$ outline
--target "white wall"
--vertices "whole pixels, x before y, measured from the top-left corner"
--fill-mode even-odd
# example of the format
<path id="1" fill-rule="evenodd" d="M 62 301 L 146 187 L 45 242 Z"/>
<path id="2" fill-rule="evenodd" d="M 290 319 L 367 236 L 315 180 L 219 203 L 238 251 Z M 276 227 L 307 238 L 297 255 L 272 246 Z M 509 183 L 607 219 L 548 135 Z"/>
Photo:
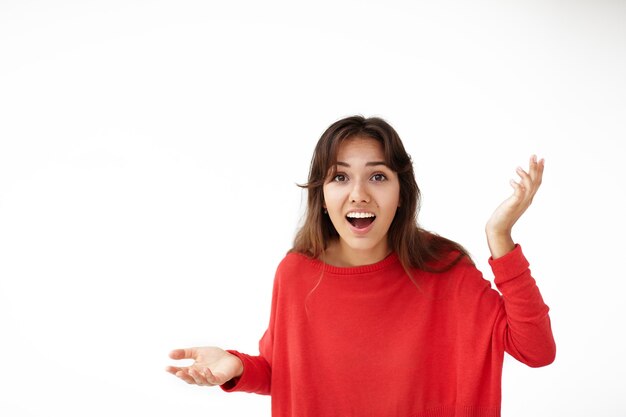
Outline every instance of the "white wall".
<path id="1" fill-rule="evenodd" d="M 547 159 L 544 183 L 531 208 L 516 228 L 514 238 L 523 245 L 551 314 L 558 350 L 555 364 L 532 370 L 506 356 L 503 385 L 503 416 L 623 416 L 624 334 L 624 273 L 622 269 L 625 203 L 623 162 L 626 127 L 626 6 L 618 1 L 424 2 L 320 1 L 297 4 L 286 1 L 6 1 L 0 2 L 0 416 L 221 415 L 270 416 L 270 397 L 224 393 L 217 389 L 190 387 L 163 371 L 171 348 L 210 344 L 254 353 L 267 322 L 274 269 L 289 247 L 303 208 L 303 193 L 293 184 L 305 181 L 312 149 L 322 131 L 338 118 L 353 114 L 384 117 L 397 129 L 413 157 L 423 195 L 422 225 L 465 244 L 487 277 L 492 279 L 482 227 L 493 210 L 510 192 L 508 181 L 533 152 Z"/>

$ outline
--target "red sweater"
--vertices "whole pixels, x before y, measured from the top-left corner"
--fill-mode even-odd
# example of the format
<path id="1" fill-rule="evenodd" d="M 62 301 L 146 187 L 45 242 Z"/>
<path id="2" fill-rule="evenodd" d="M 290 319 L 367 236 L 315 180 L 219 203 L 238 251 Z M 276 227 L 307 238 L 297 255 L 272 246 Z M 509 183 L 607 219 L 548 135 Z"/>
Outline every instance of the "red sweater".
<path id="1" fill-rule="evenodd" d="M 504 351 L 533 368 L 548 365 L 555 359 L 555 347 L 548 312 L 519 245 L 513 251 L 496 260 L 489 260 L 500 295 L 469 261 L 462 261 L 448 272 L 436 274 L 417 270 L 412 272 L 419 288 L 409 279 L 395 253 L 375 264 L 357 267 L 334 267 L 295 253 L 288 254 L 280 264 L 275 277 L 269 326 L 259 343 L 260 356 L 252 356 L 229 349 L 244 362 L 244 374 L 220 386 L 226 391 L 244 391 L 272 395 L 272 417 L 319 417 L 496 417 L 501 415 L 501 379 Z"/>

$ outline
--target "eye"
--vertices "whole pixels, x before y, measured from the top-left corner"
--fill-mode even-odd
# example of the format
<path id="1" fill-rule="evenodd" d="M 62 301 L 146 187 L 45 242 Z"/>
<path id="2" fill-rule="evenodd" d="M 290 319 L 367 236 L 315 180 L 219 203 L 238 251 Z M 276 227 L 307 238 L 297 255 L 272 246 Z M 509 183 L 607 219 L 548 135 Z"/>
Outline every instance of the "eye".
<path id="1" fill-rule="evenodd" d="M 378 173 L 379 174 L 374 174 L 371 178 L 373 181 L 378 182 L 384 181 L 388 179 L 387 178 L 384 174 Z"/>
<path id="2" fill-rule="evenodd" d="M 345 182 L 347 180 L 347 176 L 346 178 L 345 174 L 337 174 L 333 179 L 333 181 L 338 182 Z"/>

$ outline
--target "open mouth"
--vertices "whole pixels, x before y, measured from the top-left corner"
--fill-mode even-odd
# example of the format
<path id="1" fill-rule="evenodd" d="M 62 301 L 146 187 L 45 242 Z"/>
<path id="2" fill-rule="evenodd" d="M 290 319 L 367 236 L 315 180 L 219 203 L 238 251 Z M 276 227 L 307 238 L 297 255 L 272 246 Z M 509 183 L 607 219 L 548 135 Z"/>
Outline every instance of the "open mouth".
<path id="1" fill-rule="evenodd" d="M 358 229 L 364 229 L 372 224 L 376 217 L 373 213 L 358 213 L 355 212 L 346 214 L 346 218 L 350 224 L 354 227 Z"/>

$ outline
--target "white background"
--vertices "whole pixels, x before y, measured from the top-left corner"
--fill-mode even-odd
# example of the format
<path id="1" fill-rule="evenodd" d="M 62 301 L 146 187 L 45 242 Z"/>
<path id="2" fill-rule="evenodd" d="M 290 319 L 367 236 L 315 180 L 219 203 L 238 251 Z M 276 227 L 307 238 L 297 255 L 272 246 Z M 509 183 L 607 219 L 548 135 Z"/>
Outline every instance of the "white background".
<path id="1" fill-rule="evenodd" d="M 294 183 L 305 183 L 312 150 L 321 133 L 334 121 L 348 115 L 382 116 L 396 128 L 413 158 L 423 197 L 422 226 L 465 244 L 488 279 L 492 279 L 483 227 L 492 210 L 511 192 L 508 182 L 533 152 L 546 159 L 545 179 L 532 207 L 515 228 L 513 237 L 523 246 L 550 312 L 558 350 L 554 364 L 533 370 L 506 356 L 503 381 L 503 416 L 624 416 L 625 361 L 623 241 L 625 231 L 626 45 L 626 5 L 619 1 L 385 1 L 232 1 L 0 1 L 0 416 L 211 415 L 215 416 L 270 415 L 270 397 L 189 386 L 164 371 L 171 348 L 211 344 L 255 354 L 267 323 L 274 269 L 289 248 L 305 205 L 304 194 Z"/>

